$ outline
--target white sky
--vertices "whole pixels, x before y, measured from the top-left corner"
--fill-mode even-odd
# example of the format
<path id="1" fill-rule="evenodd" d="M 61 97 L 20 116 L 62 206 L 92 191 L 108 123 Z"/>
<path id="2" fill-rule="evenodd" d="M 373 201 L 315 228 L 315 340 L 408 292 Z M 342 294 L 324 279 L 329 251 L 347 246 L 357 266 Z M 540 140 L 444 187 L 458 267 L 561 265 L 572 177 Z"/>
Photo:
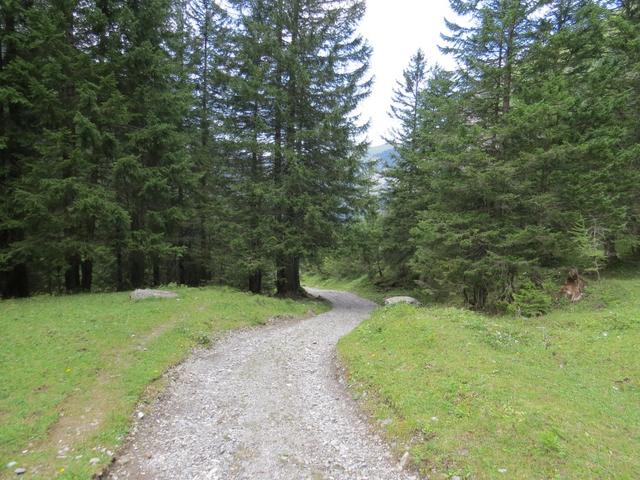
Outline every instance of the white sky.
<path id="1" fill-rule="evenodd" d="M 400 79 L 412 55 L 420 48 L 424 51 L 428 62 L 428 66 L 433 66 L 436 62 L 446 68 L 453 68 L 454 62 L 440 53 L 437 46 L 442 43 L 440 33 L 445 31 L 444 16 L 451 20 L 456 18 L 449 8 L 449 0 L 366 0 L 367 12 L 360 28 L 362 34 L 373 48 L 370 71 L 376 77 L 371 96 L 362 103 L 360 110 L 364 121 L 371 119 L 370 129 L 368 136 L 372 146 L 384 144 L 383 137 L 393 125 L 393 121 L 387 116 L 396 80 Z"/>

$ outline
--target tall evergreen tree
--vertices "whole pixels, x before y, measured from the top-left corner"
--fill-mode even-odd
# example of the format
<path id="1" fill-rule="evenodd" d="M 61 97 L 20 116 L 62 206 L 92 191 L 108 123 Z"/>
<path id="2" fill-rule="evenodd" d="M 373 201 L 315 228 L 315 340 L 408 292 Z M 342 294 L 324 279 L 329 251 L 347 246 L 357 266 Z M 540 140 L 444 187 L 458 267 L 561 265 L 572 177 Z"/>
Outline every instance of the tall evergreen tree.
<path id="1" fill-rule="evenodd" d="M 273 252 L 276 266 L 276 287 L 279 295 L 296 295 L 300 290 L 300 259 L 312 255 L 320 247 L 332 242 L 332 229 L 347 215 L 351 197 L 355 191 L 357 164 L 365 145 L 354 140 L 362 130 L 353 112 L 360 100 L 368 94 L 369 81 L 365 78 L 370 50 L 363 39 L 356 34 L 356 27 L 364 12 L 364 3 L 360 1 L 332 2 L 294 0 L 290 3 L 271 1 L 241 3 L 247 15 L 252 15 L 248 30 L 260 38 L 267 50 L 260 54 L 267 70 L 255 75 L 268 74 L 265 93 L 271 104 L 264 110 L 272 133 L 267 137 L 273 148 L 269 155 L 271 213 L 269 219 L 274 240 Z"/>
<path id="2" fill-rule="evenodd" d="M 419 125 L 419 118 L 420 98 L 426 84 L 427 76 L 427 62 L 423 51 L 419 49 L 411 58 L 408 66 L 403 72 L 403 79 L 397 81 L 393 94 L 390 116 L 400 124 L 391 131 L 392 137 L 388 140 L 397 148 L 405 148 L 413 150 L 417 147 L 417 133 Z"/>
<path id="3" fill-rule="evenodd" d="M 148 2 L 131 1 L 127 3 L 120 17 L 124 49 L 117 64 L 120 90 L 126 98 L 129 130 L 123 138 L 122 156 L 116 160 L 113 171 L 115 186 L 120 204 L 126 209 L 131 219 L 129 236 L 121 261 L 128 272 L 128 283 L 134 287 L 163 282 L 163 266 L 170 279 L 186 281 L 184 264 L 180 260 L 185 253 L 185 245 L 170 239 L 178 237 L 186 216 L 189 193 L 195 189 L 190 160 L 190 152 L 185 149 L 188 139 L 182 125 L 191 105 L 187 88 L 180 75 L 183 64 L 168 49 L 175 33 L 170 0 L 155 0 Z"/>
<path id="4" fill-rule="evenodd" d="M 527 205 L 522 202 L 519 183 L 513 181 L 513 166 L 503 131 L 505 123 L 512 114 L 513 94 L 516 87 L 515 74 L 527 52 L 534 24 L 532 18 L 544 2 L 524 0 L 491 0 L 484 2 L 455 1 L 450 4 L 456 13 L 469 16 L 471 23 L 465 27 L 447 22 L 452 34 L 443 36 L 447 44 L 442 50 L 455 56 L 460 66 L 457 88 L 461 115 L 449 137 L 426 135 L 426 139 L 436 140 L 436 147 L 430 152 L 431 161 L 427 162 L 433 203 L 422 214 L 416 233 L 417 250 L 414 265 L 423 281 L 428 280 L 442 291 L 458 290 L 470 305 L 481 309 L 488 303 L 510 300 L 518 273 L 529 265 L 526 258 L 519 257 L 519 250 L 530 249 L 526 239 L 528 234 L 535 238 L 534 232 L 527 232 Z M 440 268 L 426 267 L 432 261 Z"/>
<path id="5" fill-rule="evenodd" d="M 274 197 L 273 173 L 279 160 L 274 157 L 280 155 L 277 144 L 276 110 L 282 95 L 281 82 L 278 78 L 276 54 L 280 28 L 275 21 L 277 9 L 276 2 L 252 1 L 236 1 L 234 7 L 238 13 L 238 21 L 233 40 L 234 60 L 231 65 L 230 97 L 229 102 L 232 111 L 226 123 L 226 130 L 233 140 L 231 169 L 233 182 L 230 190 L 234 213 L 233 228 L 233 268 L 240 275 L 239 282 L 257 294 L 274 272 L 274 231 L 273 227 Z"/>
<path id="6" fill-rule="evenodd" d="M 442 36 L 446 43 L 442 51 L 455 57 L 461 67 L 459 74 L 470 94 L 467 100 L 481 124 L 495 123 L 501 115 L 509 113 L 514 85 L 514 75 L 518 63 L 531 40 L 534 24 L 533 17 L 547 2 L 543 0 L 451 0 L 451 9 L 459 15 L 467 15 L 471 21 L 471 26 L 462 26 L 452 22 L 445 21 L 450 33 Z"/>
<path id="7" fill-rule="evenodd" d="M 416 212 L 424 208 L 424 196 L 418 193 L 424 184 L 417 169 L 417 163 L 424 153 L 424 144 L 419 137 L 423 120 L 421 116 L 422 100 L 428 76 L 426 60 L 423 52 L 419 49 L 411 58 L 408 66 L 403 72 L 402 81 L 398 80 L 393 96 L 390 115 L 398 124 L 391 133 L 393 137 L 386 140 L 395 148 L 395 165 L 386 171 L 387 189 L 384 202 L 387 213 L 383 219 L 383 225 L 388 235 L 383 247 L 386 260 L 394 280 L 409 280 L 411 275 L 408 269 L 408 262 L 415 250 L 410 239 L 410 233 L 417 221 Z"/>
<path id="8" fill-rule="evenodd" d="M 28 296 L 30 292 L 28 265 L 28 254 L 19 246 L 25 235 L 24 219 L 20 215 L 18 203 L 16 197 L 18 181 L 24 172 L 23 157 L 32 154 L 33 128 L 30 115 L 29 72 L 25 67 L 30 59 L 29 51 L 26 45 L 29 39 L 27 24 L 28 8 L 23 2 L 14 1 L 4 3 L 0 13 L 0 180 L 0 187 L 2 191 L 2 207 L 0 211 L 0 292 L 3 297 L 12 296 Z"/>

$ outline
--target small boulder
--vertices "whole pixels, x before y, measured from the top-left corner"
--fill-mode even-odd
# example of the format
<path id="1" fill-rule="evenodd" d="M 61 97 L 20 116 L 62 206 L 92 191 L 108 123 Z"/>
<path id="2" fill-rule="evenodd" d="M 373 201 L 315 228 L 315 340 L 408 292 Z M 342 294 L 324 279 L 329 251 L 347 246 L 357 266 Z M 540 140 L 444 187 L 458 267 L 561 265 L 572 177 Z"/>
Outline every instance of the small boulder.
<path id="1" fill-rule="evenodd" d="M 22 475 L 26 473 L 26 469 L 24 468 L 18 468 L 14 471 L 16 475 Z"/>
<path id="2" fill-rule="evenodd" d="M 130 299 L 137 301 L 150 298 L 177 298 L 178 294 L 174 292 L 161 290 L 145 289 L 135 289 L 130 295 Z"/>
<path id="3" fill-rule="evenodd" d="M 392 305 L 401 303 L 405 303 L 413 305 L 421 305 L 421 303 L 416 299 L 412 297 L 408 296 L 394 296 L 385 299 L 385 305 Z"/>

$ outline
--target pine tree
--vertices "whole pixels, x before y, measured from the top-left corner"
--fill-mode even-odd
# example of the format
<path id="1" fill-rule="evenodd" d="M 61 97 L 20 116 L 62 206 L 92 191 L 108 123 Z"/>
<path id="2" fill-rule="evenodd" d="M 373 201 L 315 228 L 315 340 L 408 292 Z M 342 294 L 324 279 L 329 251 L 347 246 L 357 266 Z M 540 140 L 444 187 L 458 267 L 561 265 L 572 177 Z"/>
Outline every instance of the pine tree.
<path id="1" fill-rule="evenodd" d="M 25 224 L 19 213 L 19 206 L 16 200 L 17 183 L 24 171 L 23 158 L 32 153 L 31 142 L 33 137 L 30 113 L 30 102 L 28 88 L 28 77 L 23 66 L 29 60 L 26 45 L 28 41 L 26 9 L 22 2 L 14 1 L 4 3 L 0 13 L 0 187 L 3 193 L 0 214 L 0 292 L 2 297 L 19 296 L 28 296 L 30 291 L 27 253 L 20 247 L 25 235 Z"/>
<path id="2" fill-rule="evenodd" d="M 237 281 L 254 293 L 260 292 L 274 270 L 274 232 L 273 228 L 274 192 L 272 173 L 278 160 L 274 159 L 276 146 L 274 136 L 275 125 L 276 97 L 282 94 L 277 85 L 275 50 L 279 28 L 275 24 L 274 18 L 276 7 L 275 2 L 236 1 L 234 7 L 241 14 L 233 36 L 233 61 L 230 66 L 231 76 L 229 85 L 230 93 L 228 101 L 231 111 L 225 126 L 225 131 L 232 140 L 230 165 L 233 181 L 230 187 L 230 207 L 233 212 L 233 257 L 232 267 L 238 277 Z"/>
<path id="3" fill-rule="evenodd" d="M 187 273 L 182 258 L 187 248 L 179 239 L 181 230 L 188 214 L 189 194 L 195 189 L 189 153 L 184 147 L 189 141 L 182 125 L 191 105 L 191 99 L 181 73 L 183 66 L 179 58 L 166 49 L 174 35 L 171 4 L 168 0 L 155 0 L 148 2 L 130 1 L 124 8 L 119 18 L 121 33 L 127 40 L 117 66 L 120 83 L 119 87 L 126 100 L 129 132 L 123 138 L 122 155 L 116 160 L 113 170 L 114 183 L 119 202 L 127 211 L 131 219 L 129 236 L 118 267 L 128 270 L 128 283 L 134 287 L 162 282 L 166 278 L 186 282 Z"/>
<path id="4" fill-rule="evenodd" d="M 286 147 L 282 198 L 287 200 L 284 211 L 284 231 L 288 233 L 278 266 L 278 291 L 282 294 L 299 291 L 299 262 L 301 257 L 312 256 L 316 250 L 332 241 L 331 231 L 349 212 L 356 190 L 358 163 L 365 150 L 365 143 L 356 141 L 356 136 L 364 130 L 353 113 L 359 102 L 369 94 L 370 81 L 366 78 L 370 53 L 370 49 L 363 38 L 356 33 L 357 25 L 366 11 L 364 2 L 355 0 L 337 4 L 319 1 L 306 3 L 294 2 L 290 26 L 291 42 L 288 47 L 287 78 L 286 89 L 288 93 L 285 138 Z"/>
<path id="5" fill-rule="evenodd" d="M 464 27 L 449 21 L 446 24 L 451 33 L 442 35 L 446 45 L 440 50 L 455 57 L 461 68 L 459 72 L 462 80 L 469 93 L 468 103 L 473 109 L 473 113 L 483 126 L 495 123 L 501 115 L 510 112 L 512 95 L 514 87 L 514 74 L 519 60 L 531 41 L 534 24 L 532 18 L 547 2 L 543 0 L 451 0 L 451 9 L 459 15 L 469 15 L 472 25 Z"/>
<path id="6" fill-rule="evenodd" d="M 365 77 L 368 64 L 369 48 L 361 37 L 356 35 L 355 29 L 364 12 L 364 4 L 360 1 L 333 3 L 295 0 L 289 3 L 270 1 L 238 3 L 236 8 L 244 8 L 250 23 L 245 24 L 248 44 L 244 51 L 250 56 L 258 54 L 264 69 L 245 73 L 247 79 L 264 79 L 266 103 L 262 108 L 254 104 L 255 119 L 246 123 L 253 126 L 260 117 L 266 120 L 257 126 L 268 126 L 269 132 L 264 134 L 272 149 L 265 153 L 268 165 L 253 161 L 260 158 L 260 153 L 248 148 L 249 164 L 258 167 L 258 178 L 268 172 L 271 186 L 260 191 L 268 196 L 269 214 L 266 218 L 273 236 L 272 251 L 276 266 L 276 287 L 279 295 L 297 295 L 300 290 L 300 259 L 314 255 L 318 248 L 333 242 L 332 230 L 347 213 L 355 188 L 357 164 L 365 146 L 353 140 L 361 130 L 353 113 L 358 103 L 368 92 L 369 83 Z M 259 85 L 254 83 L 247 88 L 248 99 L 254 95 Z"/>
<path id="7" fill-rule="evenodd" d="M 99 250 L 97 223 L 104 211 L 113 212 L 109 194 L 105 187 L 101 148 L 107 140 L 93 121 L 101 115 L 99 103 L 104 99 L 101 89 L 109 84 L 108 80 L 101 81 L 96 66 L 90 59 L 89 27 L 86 12 L 73 4 L 53 3 L 33 5 L 26 16 L 30 23 L 25 26 L 21 44 L 22 65 L 29 78 L 24 90 L 25 106 L 24 114 L 30 118 L 30 129 L 21 132 L 21 137 L 31 143 L 19 157 L 23 173 L 15 180 L 10 198 L 23 229 L 22 239 L 12 246 L 14 251 L 19 251 L 30 271 L 30 281 L 37 290 L 45 289 L 51 291 L 60 289 L 62 277 L 65 289 L 70 292 L 91 289 L 93 278 L 93 261 Z"/>
<path id="8" fill-rule="evenodd" d="M 417 146 L 417 133 L 419 125 L 419 118 L 420 96 L 425 87 L 427 76 L 427 68 L 426 59 L 423 51 L 419 49 L 411 58 L 408 66 L 403 72 L 402 81 L 398 80 L 394 89 L 390 114 L 392 118 L 399 122 L 399 127 L 393 128 L 392 137 L 388 141 L 393 144 L 396 149 L 403 148 L 415 150 Z"/>
<path id="9" fill-rule="evenodd" d="M 394 278 L 408 280 L 411 275 L 408 270 L 408 262 L 415 250 L 410 240 L 410 233 L 417 221 L 415 212 L 424 208 L 424 197 L 420 191 L 424 183 L 417 169 L 417 164 L 424 153 L 425 144 L 419 137 L 423 119 L 421 118 L 423 98 L 427 80 L 427 67 L 424 53 L 419 49 L 411 58 L 408 66 L 403 72 L 403 79 L 398 81 L 394 92 L 390 114 L 399 124 L 392 132 L 392 138 L 386 140 L 395 148 L 395 165 L 385 172 L 387 187 L 384 197 L 387 213 L 383 220 L 387 236 L 383 249 L 385 258 Z"/>
<path id="10" fill-rule="evenodd" d="M 510 301 L 518 274 L 528 267 L 530 259 L 524 253 L 531 250 L 527 237 L 537 238 L 541 235 L 527 226 L 528 205 L 521 198 L 521 187 L 515 179 L 509 144 L 504 134 L 505 123 L 513 114 L 514 92 L 518 87 L 514 77 L 529 47 L 533 23 L 531 18 L 544 2 L 513 0 L 494 0 L 483 2 L 454 1 L 450 4 L 456 13 L 469 16 L 472 22 L 467 28 L 447 22 L 452 34 L 443 36 L 447 44 L 442 50 L 455 56 L 461 68 L 457 73 L 458 83 L 455 87 L 459 114 L 451 116 L 453 109 L 445 104 L 445 111 L 436 116 L 436 123 L 427 126 L 425 141 L 434 143 L 423 166 L 430 182 L 427 188 L 429 205 L 423 212 L 415 230 L 416 256 L 413 265 L 422 281 L 430 282 L 434 291 L 459 291 L 469 304 L 478 309 L 499 301 Z M 449 122 L 453 119 L 453 129 L 444 135 L 439 131 L 438 116 Z"/>

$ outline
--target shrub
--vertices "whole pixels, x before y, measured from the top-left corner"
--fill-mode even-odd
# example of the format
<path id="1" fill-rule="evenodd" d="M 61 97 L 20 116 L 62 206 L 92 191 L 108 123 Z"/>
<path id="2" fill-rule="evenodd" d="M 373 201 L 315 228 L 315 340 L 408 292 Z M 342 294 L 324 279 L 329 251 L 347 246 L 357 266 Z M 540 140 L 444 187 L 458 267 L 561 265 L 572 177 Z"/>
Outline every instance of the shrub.
<path id="1" fill-rule="evenodd" d="M 526 317 L 534 317 L 543 315 L 549 312 L 552 306 L 552 298 L 544 287 L 539 287 L 530 280 L 525 280 L 513 294 L 513 301 L 507 307 L 507 311 L 514 315 Z"/>

